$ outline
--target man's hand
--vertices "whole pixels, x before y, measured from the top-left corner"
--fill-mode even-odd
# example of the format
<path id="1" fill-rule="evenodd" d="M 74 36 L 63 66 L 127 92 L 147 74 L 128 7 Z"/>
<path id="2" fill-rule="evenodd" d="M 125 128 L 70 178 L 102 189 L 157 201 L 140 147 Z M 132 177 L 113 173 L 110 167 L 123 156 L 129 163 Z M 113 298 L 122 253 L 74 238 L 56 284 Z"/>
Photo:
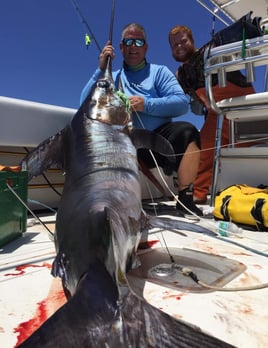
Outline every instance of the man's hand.
<path id="1" fill-rule="evenodd" d="M 129 99 L 131 108 L 131 112 L 132 111 L 142 112 L 144 109 L 144 98 L 140 96 L 130 96 Z"/>
<path id="2" fill-rule="evenodd" d="M 108 55 L 109 56 L 113 59 L 114 59 L 114 50 L 113 46 L 112 46 L 110 41 L 108 41 L 102 50 L 102 51 L 99 57 L 99 68 L 102 70 L 104 70 L 106 67 Z"/>

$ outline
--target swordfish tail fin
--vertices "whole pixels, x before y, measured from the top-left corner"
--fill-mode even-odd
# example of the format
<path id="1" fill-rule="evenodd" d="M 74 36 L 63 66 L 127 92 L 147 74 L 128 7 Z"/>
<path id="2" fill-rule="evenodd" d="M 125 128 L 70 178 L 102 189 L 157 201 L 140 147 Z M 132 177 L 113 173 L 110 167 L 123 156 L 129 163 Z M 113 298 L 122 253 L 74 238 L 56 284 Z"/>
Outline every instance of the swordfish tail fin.
<path id="1" fill-rule="evenodd" d="M 121 347 L 142 348 L 144 347 L 149 348 L 197 348 L 203 347 L 210 348 L 230 348 L 234 346 L 209 335 L 201 331 L 199 328 L 176 319 L 156 308 L 137 296 L 129 290 L 126 301 L 122 302 L 124 303 L 122 312 L 125 323 L 129 323 L 126 329 L 128 341 Z"/>
<path id="2" fill-rule="evenodd" d="M 77 288 L 75 295 L 46 321 L 27 339 L 17 348 L 70 348 L 105 347 L 105 338 L 109 337 L 111 329 L 111 323 L 113 323 L 116 311 L 118 294 L 116 285 L 104 266 L 101 263 L 97 262 L 90 266 L 87 273 L 82 276 Z"/>
<path id="3" fill-rule="evenodd" d="M 119 303 L 117 288 L 113 279 L 101 263 L 95 263 L 91 268 L 81 279 L 77 291 L 73 297 L 41 326 L 37 331 L 19 346 L 19 348 L 97 348 L 147 348 L 186 348 L 212 347 L 225 348 L 233 347 L 231 345 L 200 331 L 200 329 L 175 319 L 149 304 L 131 292 L 126 286 L 124 294 Z"/>

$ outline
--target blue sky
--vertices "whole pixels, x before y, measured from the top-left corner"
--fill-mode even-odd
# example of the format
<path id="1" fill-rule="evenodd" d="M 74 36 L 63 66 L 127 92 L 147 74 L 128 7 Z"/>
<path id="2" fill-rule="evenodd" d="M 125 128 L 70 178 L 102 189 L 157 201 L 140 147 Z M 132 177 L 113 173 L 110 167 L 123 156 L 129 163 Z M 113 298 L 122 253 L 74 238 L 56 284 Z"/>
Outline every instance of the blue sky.
<path id="1" fill-rule="evenodd" d="M 1 2 L 0 21 L 0 38 L 1 56 L 0 74 L 1 78 L 0 89 L 0 95 L 75 108 L 79 106 L 80 92 L 88 79 L 97 67 L 99 51 L 93 40 L 87 50 L 84 41 L 86 29 L 70 0 L 6 0 Z M 194 34 L 196 46 L 201 46 L 210 39 L 212 28 L 212 16 L 194 0 L 168 0 L 164 1 L 146 0 L 116 0 L 115 14 L 113 34 L 113 42 L 116 56 L 113 62 L 114 69 L 121 66 L 122 60 L 119 45 L 121 31 L 124 25 L 130 22 L 138 22 L 145 27 L 149 46 L 147 60 L 154 63 L 166 64 L 174 73 L 178 65 L 172 58 L 167 38 L 170 28 L 178 24 L 190 26 Z M 75 0 L 101 47 L 105 44 L 109 37 L 112 0 Z M 180 119 L 187 119 L 199 127 L 203 124 L 203 117 L 189 114 Z M 220 21 L 216 20 L 216 31 L 224 27 Z"/>

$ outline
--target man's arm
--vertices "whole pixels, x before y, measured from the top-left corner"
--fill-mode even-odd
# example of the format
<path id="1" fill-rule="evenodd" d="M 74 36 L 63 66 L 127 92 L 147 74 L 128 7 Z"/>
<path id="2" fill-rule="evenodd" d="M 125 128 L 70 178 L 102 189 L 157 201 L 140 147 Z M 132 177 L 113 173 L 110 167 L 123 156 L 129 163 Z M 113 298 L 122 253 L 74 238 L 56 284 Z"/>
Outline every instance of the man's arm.
<path id="1" fill-rule="evenodd" d="M 144 104 L 144 112 L 153 116 L 169 116 L 174 117 L 179 116 L 185 114 L 188 110 L 188 102 L 187 98 L 185 94 L 173 73 L 165 66 L 161 66 L 158 70 L 154 76 L 155 82 L 155 86 L 158 96 L 156 97 L 146 97 Z"/>

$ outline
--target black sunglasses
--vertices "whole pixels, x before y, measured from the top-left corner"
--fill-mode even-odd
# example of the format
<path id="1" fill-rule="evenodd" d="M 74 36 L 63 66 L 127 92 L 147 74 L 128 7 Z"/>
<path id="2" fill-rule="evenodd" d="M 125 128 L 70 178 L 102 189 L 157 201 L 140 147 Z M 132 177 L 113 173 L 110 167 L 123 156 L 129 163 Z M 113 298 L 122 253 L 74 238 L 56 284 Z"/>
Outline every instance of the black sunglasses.
<path id="1" fill-rule="evenodd" d="M 126 46 L 132 46 L 133 44 L 134 43 L 136 47 L 142 47 L 145 45 L 146 41 L 143 39 L 138 39 L 124 38 L 123 40 L 122 38 L 122 43 Z"/>

